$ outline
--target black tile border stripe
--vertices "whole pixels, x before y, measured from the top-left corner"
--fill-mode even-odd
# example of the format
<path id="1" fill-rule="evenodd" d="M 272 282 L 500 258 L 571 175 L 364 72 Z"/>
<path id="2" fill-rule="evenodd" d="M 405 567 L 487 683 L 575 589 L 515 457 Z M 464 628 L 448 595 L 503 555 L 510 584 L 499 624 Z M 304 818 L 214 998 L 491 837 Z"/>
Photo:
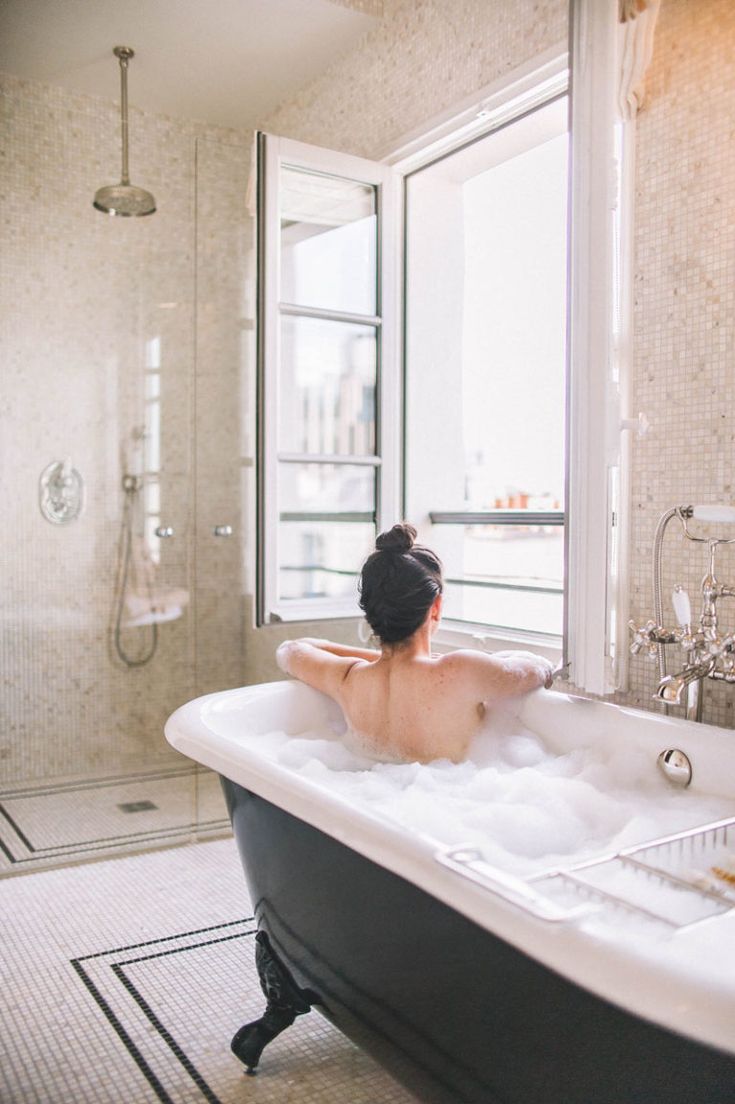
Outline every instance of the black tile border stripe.
<path id="1" fill-rule="evenodd" d="M 178 768 L 162 768 L 155 771 L 64 782 L 16 791 L 0 791 L 0 820 L 4 819 L 29 853 L 25 856 L 13 854 L 10 841 L 0 837 L 0 850 L 13 867 L 37 861 L 58 858 L 67 858 L 103 850 L 109 850 L 140 842 L 155 842 L 179 837 L 198 830 L 218 831 L 228 829 L 230 824 L 226 817 L 208 821 L 150 829 L 139 832 L 128 832 L 113 836 L 40 847 L 35 847 L 5 806 L 4 801 L 29 799 L 115 787 L 126 783 L 137 784 L 175 779 L 191 778 L 196 781 L 204 775 L 217 775 L 214 771 L 196 764 Z"/>
<path id="2" fill-rule="evenodd" d="M 161 1104 L 176 1104 L 152 1069 L 150 1065 L 126 1030 L 107 1000 L 81 964 L 88 960 L 111 956 L 174 940 L 185 939 L 239 925 L 253 923 L 254 916 L 241 919 L 109 950 L 95 953 L 70 960 L 71 965 L 138 1067 Z M 161 1039 L 168 1047 L 209 1104 L 223 1104 L 156 1014 L 124 970 L 124 966 L 185 951 L 252 936 L 256 933 L 254 929 L 162 951 L 111 964 L 112 973 L 138 1006 Z"/>
<path id="3" fill-rule="evenodd" d="M 90 994 L 94 999 L 152 1089 L 162 1104 L 175 1104 L 162 1085 L 106 1000 L 97 987 L 81 966 L 78 960 L 71 960 L 71 964 Z"/>
<path id="4" fill-rule="evenodd" d="M 194 832 L 230 829 L 230 822 L 226 817 L 210 821 L 204 821 L 166 828 L 148 830 L 147 832 L 131 833 L 78 843 L 59 844 L 54 847 L 35 849 L 21 837 L 32 852 L 29 856 L 14 856 L 0 838 L 0 847 L 14 866 L 57 858 L 68 858 L 98 851 L 110 851 L 115 848 L 142 843 L 153 843 L 163 840 L 174 840 L 179 837 L 188 837 Z"/>
<path id="5" fill-rule="evenodd" d="M 240 919 L 210 926 L 168 936 L 164 936 L 124 946 L 77 957 L 71 962 L 83 962 L 102 957 L 121 954 L 130 951 L 162 943 L 208 933 L 214 931 L 256 921 L 254 916 L 248 916 Z"/>
<path id="6" fill-rule="evenodd" d="M 87 779 L 70 779 L 58 782 L 40 782 L 35 786 L 31 785 L 23 789 L 11 790 L 0 790 L 0 799 L 10 800 L 40 796 L 49 796 L 66 792 L 78 792 L 83 790 L 110 787 L 126 782 L 137 782 L 156 781 L 176 777 L 195 776 L 199 774 L 217 773 L 195 764 L 191 766 L 164 768 L 147 772 L 138 772 L 109 776 L 91 777 Z"/>
<path id="7" fill-rule="evenodd" d="M 245 935 L 252 935 L 256 934 L 257 928 L 252 931 L 233 934 L 195 944 L 187 945 L 183 947 L 173 948 L 158 952 L 126 960 L 115 965 L 121 967 L 164 957 L 183 951 L 226 942 L 241 938 Z"/>
<path id="8" fill-rule="evenodd" d="M 157 1016 L 139 991 L 118 965 L 112 965 L 112 971 L 139 1007 L 161 1039 L 167 1045 L 209 1104 L 222 1104 L 220 1098 L 216 1095 L 176 1041 Z M 166 1101 L 171 1099 L 166 1095 Z"/>
<path id="9" fill-rule="evenodd" d="M 33 846 L 30 841 L 15 822 L 2 804 L 0 804 L 0 815 L 5 819 L 21 841 L 31 853 L 35 853 L 36 850 Z"/>

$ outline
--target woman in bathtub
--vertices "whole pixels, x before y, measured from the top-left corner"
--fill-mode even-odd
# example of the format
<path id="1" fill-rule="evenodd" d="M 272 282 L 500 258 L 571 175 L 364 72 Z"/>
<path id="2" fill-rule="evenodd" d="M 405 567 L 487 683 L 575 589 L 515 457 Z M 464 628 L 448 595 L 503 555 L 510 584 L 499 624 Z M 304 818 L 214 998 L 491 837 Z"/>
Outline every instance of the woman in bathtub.
<path id="1" fill-rule="evenodd" d="M 424 762 L 442 758 L 459 761 L 465 757 L 469 743 L 482 721 L 487 705 L 552 684 L 552 667 L 546 659 L 524 652 L 488 653 L 464 649 L 437 656 L 431 654 L 431 639 L 440 621 L 443 585 L 441 561 L 430 549 L 415 544 L 416 529 L 403 523 L 378 536 L 375 550 L 363 565 L 360 581 L 360 605 L 381 649 L 362 649 L 310 638 L 284 642 L 275 653 L 280 669 L 337 700 L 349 726 L 362 745 L 373 754 Z"/>

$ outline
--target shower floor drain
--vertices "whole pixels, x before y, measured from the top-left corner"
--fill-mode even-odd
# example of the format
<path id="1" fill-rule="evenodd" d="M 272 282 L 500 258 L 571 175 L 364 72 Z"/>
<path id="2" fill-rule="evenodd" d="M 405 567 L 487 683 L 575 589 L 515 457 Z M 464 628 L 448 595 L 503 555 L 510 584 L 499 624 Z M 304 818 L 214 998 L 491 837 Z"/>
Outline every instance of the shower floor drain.
<path id="1" fill-rule="evenodd" d="M 138 801 L 130 802 L 118 804 L 117 808 L 126 813 L 132 813 L 144 811 L 155 810 L 159 807 L 149 800 L 140 800 Z"/>

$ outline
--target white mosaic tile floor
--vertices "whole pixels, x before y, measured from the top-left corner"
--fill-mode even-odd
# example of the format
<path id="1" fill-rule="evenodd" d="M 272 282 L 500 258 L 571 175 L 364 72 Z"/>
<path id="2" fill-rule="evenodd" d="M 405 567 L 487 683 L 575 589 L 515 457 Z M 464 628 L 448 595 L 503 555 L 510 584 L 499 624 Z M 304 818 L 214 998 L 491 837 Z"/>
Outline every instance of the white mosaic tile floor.
<path id="1" fill-rule="evenodd" d="M 189 765 L 182 767 L 96 778 L 67 779 L 10 788 L 0 793 L 0 873 L 33 869 L 154 846 L 159 846 L 191 838 L 195 828 L 199 838 L 230 831 L 218 776 L 211 772 Z"/>
<path id="2" fill-rule="evenodd" d="M 0 1001 L 0 1100 L 5 1104 L 201 1104 L 417 1104 L 416 1100 L 315 1012 L 302 1016 L 267 1048 L 257 1078 L 248 1077 L 229 1049 L 230 1038 L 241 1024 L 262 1014 L 263 1001 L 254 965 L 253 925 L 234 840 L 224 839 L 0 880 L 0 949 L 3 979 Z"/>

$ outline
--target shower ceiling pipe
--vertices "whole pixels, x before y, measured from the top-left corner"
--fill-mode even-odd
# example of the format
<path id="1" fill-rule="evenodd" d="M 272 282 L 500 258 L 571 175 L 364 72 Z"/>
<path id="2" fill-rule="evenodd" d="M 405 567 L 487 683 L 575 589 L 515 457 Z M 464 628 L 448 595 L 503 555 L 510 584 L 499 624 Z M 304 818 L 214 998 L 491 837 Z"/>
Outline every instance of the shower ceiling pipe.
<path id="1" fill-rule="evenodd" d="M 151 193 L 130 183 L 128 163 L 128 125 L 127 74 L 128 62 L 134 55 L 134 51 L 131 47 L 117 46 L 112 51 L 119 60 L 121 75 L 122 164 L 121 183 L 104 186 L 96 192 L 93 204 L 96 209 L 113 216 L 134 217 L 149 215 L 156 211 L 156 201 Z"/>

